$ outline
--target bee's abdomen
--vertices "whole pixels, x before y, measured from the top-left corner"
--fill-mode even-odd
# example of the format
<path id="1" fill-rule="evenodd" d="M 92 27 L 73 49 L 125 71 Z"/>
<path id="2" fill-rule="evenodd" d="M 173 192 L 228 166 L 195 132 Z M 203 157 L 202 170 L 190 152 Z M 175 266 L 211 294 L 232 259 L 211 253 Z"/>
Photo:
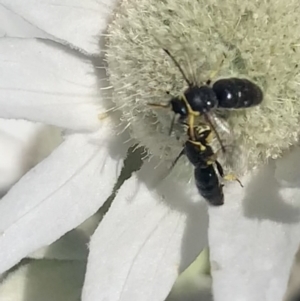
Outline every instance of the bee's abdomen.
<path id="1" fill-rule="evenodd" d="M 202 197 L 206 199 L 210 204 L 215 206 L 219 206 L 224 204 L 224 198 L 222 186 L 220 184 L 219 179 L 217 175 L 213 166 L 209 164 L 206 168 L 196 167 L 194 171 L 195 180 L 198 190 Z"/>
<path id="2" fill-rule="evenodd" d="M 215 93 L 218 100 L 218 106 L 221 108 L 234 109 L 251 107 L 257 105 L 261 103 L 263 99 L 263 93 L 261 89 L 255 84 L 247 79 L 233 78 L 226 79 L 221 79 L 215 82 L 212 88 Z"/>

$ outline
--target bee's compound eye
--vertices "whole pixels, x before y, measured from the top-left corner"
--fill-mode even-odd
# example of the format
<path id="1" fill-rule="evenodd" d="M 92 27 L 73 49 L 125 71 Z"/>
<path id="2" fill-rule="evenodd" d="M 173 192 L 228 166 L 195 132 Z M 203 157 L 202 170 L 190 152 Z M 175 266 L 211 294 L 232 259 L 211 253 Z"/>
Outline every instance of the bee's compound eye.
<path id="1" fill-rule="evenodd" d="M 187 117 L 188 113 L 188 111 L 185 102 L 178 98 L 174 98 L 170 101 L 171 103 L 172 111 L 176 114 L 177 114 L 181 116 L 179 117 L 183 119 Z"/>

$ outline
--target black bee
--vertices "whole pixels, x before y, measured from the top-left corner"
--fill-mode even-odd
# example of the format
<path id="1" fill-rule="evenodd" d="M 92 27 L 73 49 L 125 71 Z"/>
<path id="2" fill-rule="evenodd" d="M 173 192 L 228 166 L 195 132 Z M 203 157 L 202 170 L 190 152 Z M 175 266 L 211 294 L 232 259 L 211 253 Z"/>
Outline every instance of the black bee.
<path id="1" fill-rule="evenodd" d="M 189 134 L 193 140 L 195 140 L 194 125 L 195 116 L 204 116 L 206 122 L 210 124 L 216 135 L 216 136 L 222 146 L 221 140 L 211 123 L 208 114 L 212 110 L 216 108 L 233 109 L 238 109 L 252 107 L 261 103 L 263 99 L 263 93 L 259 86 L 244 78 L 228 78 L 217 80 L 211 87 L 211 79 L 207 80 L 204 85 L 199 85 L 188 80 L 188 79 L 180 65 L 167 49 L 163 49 L 172 60 L 181 73 L 187 84 L 188 88 L 180 96 L 174 97 L 170 100 L 168 104 L 148 104 L 152 106 L 170 108 L 177 116 L 178 114 L 181 121 L 187 120 L 187 124 L 189 125 Z M 174 121 L 173 119 L 170 132 L 172 131 Z"/>
<path id="2" fill-rule="evenodd" d="M 219 181 L 219 176 L 226 180 L 235 180 L 239 182 L 242 187 L 241 182 L 233 175 L 225 175 L 222 166 L 217 160 L 217 154 L 213 150 L 210 144 L 213 138 L 213 134 L 209 125 L 204 124 L 194 127 L 195 139 L 191 139 L 191 136 L 185 143 L 182 151 L 173 164 L 173 167 L 180 157 L 185 154 L 190 162 L 195 167 L 194 172 L 195 183 L 201 196 L 207 200 L 209 204 L 216 206 L 220 206 L 224 204 L 223 184 Z"/>
<path id="3" fill-rule="evenodd" d="M 212 133 L 210 128 L 206 126 L 199 126 L 194 129 L 195 136 L 195 140 L 188 139 L 184 146 L 184 153 L 193 166 L 195 167 L 194 172 L 195 183 L 201 196 L 207 200 L 209 204 L 216 206 L 224 205 L 223 185 L 220 183 L 219 178 L 216 172 L 216 168 L 221 177 L 224 177 L 223 169 L 221 165 L 217 160 L 217 156 L 213 151 L 212 147 L 209 145 L 212 139 Z"/>

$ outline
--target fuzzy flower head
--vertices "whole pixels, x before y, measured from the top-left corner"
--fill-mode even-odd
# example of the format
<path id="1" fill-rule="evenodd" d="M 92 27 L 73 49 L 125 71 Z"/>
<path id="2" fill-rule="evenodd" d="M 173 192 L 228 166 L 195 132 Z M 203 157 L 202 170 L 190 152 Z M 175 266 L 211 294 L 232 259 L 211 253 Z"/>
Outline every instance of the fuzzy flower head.
<path id="1" fill-rule="evenodd" d="M 239 160 L 234 153 L 233 171 L 243 173 L 266 162 L 271 158 L 279 157 L 298 141 L 298 125 L 300 109 L 299 102 L 299 68 L 298 63 L 300 58 L 298 30 L 300 26 L 297 15 L 290 12 L 299 10 L 299 3 L 295 0 L 288 3 L 281 1 L 251 1 L 238 4 L 233 0 L 219 1 L 184 1 L 171 0 L 158 2 L 140 1 L 123 1 L 109 30 L 108 49 L 107 53 L 110 79 L 115 89 L 114 100 L 123 113 L 123 117 L 131 126 L 131 133 L 141 144 L 146 145 L 152 154 L 173 160 L 180 150 L 180 143 L 173 137 L 167 137 L 171 121 L 171 114 L 150 108 L 147 103 L 169 102 L 170 97 L 165 91 L 170 91 L 171 95 L 178 95 L 186 88 L 186 84 L 179 70 L 161 48 L 167 48 L 178 61 L 190 79 L 199 82 L 205 82 L 214 71 L 218 71 L 214 79 L 232 77 L 248 78 L 258 84 L 264 92 L 264 99 L 261 107 L 235 111 L 224 112 L 234 134 L 236 145 L 240 147 Z M 225 61 L 219 66 L 223 57 Z"/>

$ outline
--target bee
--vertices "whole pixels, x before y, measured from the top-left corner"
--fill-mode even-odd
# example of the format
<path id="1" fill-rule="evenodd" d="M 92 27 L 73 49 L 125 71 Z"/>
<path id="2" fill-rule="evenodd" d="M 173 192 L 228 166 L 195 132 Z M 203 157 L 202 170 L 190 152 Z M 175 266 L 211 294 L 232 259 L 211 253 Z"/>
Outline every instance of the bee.
<path id="1" fill-rule="evenodd" d="M 184 147 L 182 151 L 173 163 L 173 167 L 182 155 L 186 155 L 191 164 L 194 166 L 194 177 L 196 186 L 201 196 L 211 205 L 216 206 L 220 206 L 224 204 L 224 200 L 223 185 L 220 181 L 220 177 L 226 180 L 234 181 L 235 179 L 243 187 L 240 181 L 233 175 L 229 174 L 225 176 L 222 165 L 217 161 L 217 153 L 215 153 L 210 145 L 213 139 L 213 133 L 209 125 L 203 123 L 203 124 L 194 127 L 195 139 L 188 138 L 184 145 Z"/>
<path id="2" fill-rule="evenodd" d="M 216 170 L 222 178 L 224 175 L 222 165 L 217 161 L 217 157 L 212 148 L 209 144 L 212 139 L 211 137 L 212 133 L 210 127 L 206 126 L 199 126 L 194 130 L 195 136 L 195 140 L 188 139 L 184 146 L 184 152 L 190 162 L 194 167 L 194 173 L 195 183 L 198 190 L 201 196 L 208 201 L 208 203 L 215 206 L 219 206 L 224 204 L 223 186 L 220 182 Z"/>
<path id="3" fill-rule="evenodd" d="M 174 97 L 166 104 L 160 104 L 150 103 L 149 105 L 154 107 L 169 108 L 175 113 L 171 125 L 170 132 L 171 134 L 174 123 L 176 114 L 179 116 L 179 121 L 186 121 L 189 127 L 189 135 L 192 140 L 196 140 L 194 129 L 195 117 L 199 116 L 203 116 L 208 124 L 209 123 L 215 133 L 216 137 L 220 143 L 223 151 L 225 150 L 221 142 L 221 140 L 210 119 L 209 114 L 213 109 L 243 109 L 259 105 L 263 100 L 263 92 L 259 86 L 247 79 L 243 78 L 226 78 L 217 80 L 214 84 L 209 78 L 203 85 L 199 85 L 196 83 L 189 80 L 180 65 L 175 58 L 167 49 L 163 49 L 168 56 L 169 56 L 180 72 L 188 86 L 188 87 L 181 95 Z"/>

